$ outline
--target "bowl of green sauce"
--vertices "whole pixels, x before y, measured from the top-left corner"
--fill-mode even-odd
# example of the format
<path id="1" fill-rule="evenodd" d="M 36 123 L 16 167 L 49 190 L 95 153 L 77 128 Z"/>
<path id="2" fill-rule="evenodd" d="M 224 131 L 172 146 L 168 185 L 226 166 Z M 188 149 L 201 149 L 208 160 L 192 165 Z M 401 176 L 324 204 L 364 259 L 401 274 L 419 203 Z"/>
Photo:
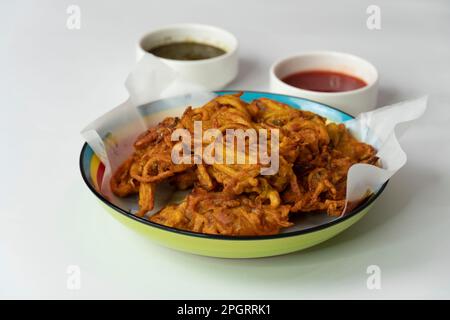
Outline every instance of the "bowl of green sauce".
<path id="1" fill-rule="evenodd" d="M 143 55 L 150 54 L 157 57 L 170 67 L 178 72 L 183 79 L 202 86 L 207 90 L 217 90 L 222 88 L 236 77 L 238 72 L 238 42 L 235 36 L 229 32 L 220 28 L 208 25 L 194 24 L 177 24 L 153 30 L 142 37 L 139 43 L 137 51 L 137 58 L 140 59 Z"/>

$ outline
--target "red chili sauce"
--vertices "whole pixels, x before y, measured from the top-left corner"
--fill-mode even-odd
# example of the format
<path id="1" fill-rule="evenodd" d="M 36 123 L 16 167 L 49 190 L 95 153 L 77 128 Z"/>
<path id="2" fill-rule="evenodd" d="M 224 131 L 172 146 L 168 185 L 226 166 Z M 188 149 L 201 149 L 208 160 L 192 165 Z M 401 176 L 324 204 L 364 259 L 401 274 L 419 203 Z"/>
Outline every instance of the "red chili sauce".
<path id="1" fill-rule="evenodd" d="M 342 73 L 332 71 L 315 70 L 311 71 L 305 71 L 294 73 L 282 79 L 282 81 L 292 86 L 308 90 L 322 92 L 341 92 L 355 90 L 363 87 L 367 85 L 367 83 L 359 78 Z"/>

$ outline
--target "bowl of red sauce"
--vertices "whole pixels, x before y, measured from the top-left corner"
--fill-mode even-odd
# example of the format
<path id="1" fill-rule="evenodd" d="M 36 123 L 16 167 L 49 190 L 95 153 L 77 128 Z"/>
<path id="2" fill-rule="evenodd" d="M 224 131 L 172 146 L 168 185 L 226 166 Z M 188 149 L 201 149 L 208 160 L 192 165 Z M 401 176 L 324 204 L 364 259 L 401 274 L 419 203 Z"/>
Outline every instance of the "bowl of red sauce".
<path id="1" fill-rule="evenodd" d="M 294 55 L 280 60 L 273 64 L 270 71 L 271 83 L 271 91 L 279 93 L 297 96 L 317 101 L 340 109 L 355 116 L 362 112 L 370 111 L 376 107 L 378 90 L 378 73 L 375 67 L 369 62 L 357 56 L 345 53 L 329 51 L 321 51 L 319 52 L 310 52 Z"/>

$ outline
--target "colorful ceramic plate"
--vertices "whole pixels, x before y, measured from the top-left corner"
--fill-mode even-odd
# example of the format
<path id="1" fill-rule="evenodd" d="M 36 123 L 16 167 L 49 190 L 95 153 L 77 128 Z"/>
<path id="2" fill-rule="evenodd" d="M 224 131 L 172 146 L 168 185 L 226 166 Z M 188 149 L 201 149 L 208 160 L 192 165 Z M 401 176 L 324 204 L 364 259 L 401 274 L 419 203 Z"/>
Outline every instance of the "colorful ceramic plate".
<path id="1" fill-rule="evenodd" d="M 86 143 L 82 149 L 80 157 L 80 166 L 81 174 L 86 184 L 112 216 L 128 227 L 150 239 L 170 248 L 201 255 L 228 258 L 250 258 L 274 256 L 298 251 L 315 245 L 333 237 L 351 226 L 365 215 L 385 188 L 387 182 L 382 186 L 362 204 L 350 212 L 341 217 L 330 217 L 325 214 L 305 214 L 295 223 L 295 227 L 287 229 L 281 234 L 266 236 L 238 237 L 215 235 L 209 235 L 180 230 L 157 224 L 143 218 L 139 218 L 131 213 L 129 208 L 122 207 L 109 201 L 99 190 L 103 179 L 104 166 Z M 246 101 L 251 101 L 258 98 L 265 97 L 287 104 L 295 108 L 312 111 L 334 122 L 344 122 L 353 118 L 349 115 L 329 106 L 309 100 L 291 96 L 263 92 L 245 91 L 241 98 Z M 182 108 L 189 104 L 180 105 L 180 99 L 169 99 L 153 103 L 145 109 L 148 116 L 159 122 L 164 117 L 167 110 Z M 238 91 L 218 91 L 217 95 L 235 93 Z M 167 197 L 159 206 L 169 201 Z"/>

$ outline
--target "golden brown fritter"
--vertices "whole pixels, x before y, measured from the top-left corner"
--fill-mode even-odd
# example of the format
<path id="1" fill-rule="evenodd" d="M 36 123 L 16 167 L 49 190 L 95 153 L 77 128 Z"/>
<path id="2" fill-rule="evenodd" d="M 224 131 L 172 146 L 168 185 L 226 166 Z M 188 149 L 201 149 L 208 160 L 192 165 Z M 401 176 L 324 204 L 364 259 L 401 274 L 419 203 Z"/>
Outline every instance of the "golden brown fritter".
<path id="1" fill-rule="evenodd" d="M 377 164 L 376 150 L 371 146 L 356 140 L 343 124 L 327 123 L 326 119 L 312 112 L 297 110 L 287 105 L 265 98 L 257 99 L 248 104 L 240 99 L 239 95 L 225 95 L 212 100 L 200 108 L 188 107 L 181 118 L 167 118 L 155 127 L 148 130 L 137 139 L 133 155 L 115 173 L 110 181 L 112 192 L 122 197 L 139 192 L 139 215 L 143 216 L 153 208 L 155 187 L 163 181 L 168 181 L 180 190 L 194 189 L 181 204 L 170 204 L 148 219 L 154 222 L 181 229 L 204 233 L 228 235 L 262 235 L 279 233 L 281 229 L 290 226 L 289 216 L 306 212 L 326 212 L 331 215 L 340 215 L 345 207 L 347 172 L 352 165 L 358 163 Z M 245 140 L 246 147 L 245 152 L 235 153 L 231 163 L 174 164 L 171 159 L 171 152 L 175 142 L 171 141 L 171 135 L 175 129 L 186 129 L 194 136 L 194 121 L 201 121 L 203 133 L 208 129 L 216 129 L 227 139 L 227 129 L 279 129 L 279 171 L 273 175 L 261 175 L 261 169 L 265 166 L 259 156 L 254 163 L 250 162 L 250 139 Z M 225 158 L 233 151 L 224 142 L 219 149 Z M 211 137 L 200 142 L 205 147 L 216 138 Z M 237 156 L 246 159 L 245 165 L 236 163 Z M 194 139 L 191 140 L 192 156 L 194 160 Z"/>
<path id="2" fill-rule="evenodd" d="M 292 225 L 288 220 L 289 210 L 289 206 L 282 205 L 275 208 L 257 203 L 253 197 L 239 196 L 222 192 L 209 192 L 200 188 L 194 188 L 192 192 L 182 203 L 169 205 L 156 214 L 150 217 L 151 221 L 168 226 L 180 229 L 203 233 L 241 236 L 278 234 L 281 228 L 288 227 Z"/>

